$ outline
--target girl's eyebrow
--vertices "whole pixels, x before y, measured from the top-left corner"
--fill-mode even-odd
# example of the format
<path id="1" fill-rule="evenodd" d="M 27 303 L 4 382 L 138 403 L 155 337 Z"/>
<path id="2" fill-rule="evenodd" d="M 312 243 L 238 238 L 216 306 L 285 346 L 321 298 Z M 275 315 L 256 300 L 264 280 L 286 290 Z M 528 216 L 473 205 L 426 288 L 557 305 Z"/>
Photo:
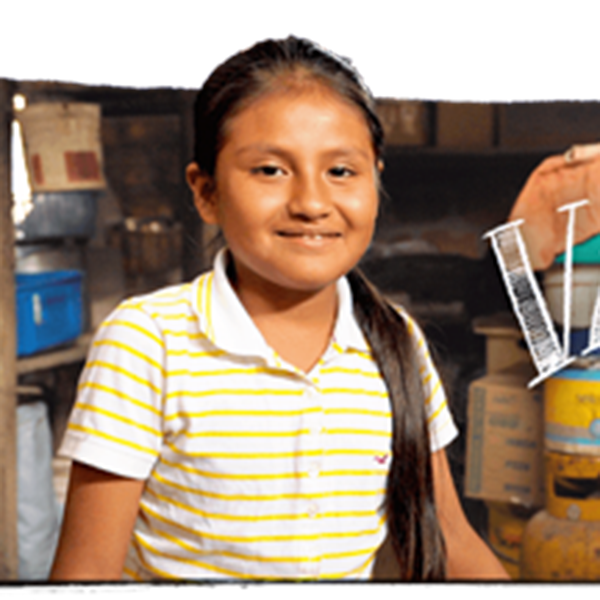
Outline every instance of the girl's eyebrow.
<path id="1" fill-rule="evenodd" d="M 254 152 L 279 156 L 288 159 L 292 159 L 292 153 L 278 146 L 268 145 L 258 143 L 241 147 L 235 151 L 235 155 L 238 156 L 248 153 Z M 357 147 L 347 146 L 348 147 L 333 148 L 323 153 L 327 157 L 333 157 L 360 156 L 365 159 L 372 160 L 372 156 L 367 152 Z"/>

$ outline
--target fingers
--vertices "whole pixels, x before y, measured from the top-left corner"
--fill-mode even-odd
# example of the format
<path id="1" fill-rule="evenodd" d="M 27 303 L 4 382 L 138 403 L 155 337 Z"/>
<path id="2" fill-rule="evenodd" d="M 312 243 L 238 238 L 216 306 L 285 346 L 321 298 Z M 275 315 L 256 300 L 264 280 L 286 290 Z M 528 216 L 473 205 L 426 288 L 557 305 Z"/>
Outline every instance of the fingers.
<path id="1" fill-rule="evenodd" d="M 560 207 L 572 202 L 588 198 L 590 205 L 577 210 L 575 233 L 575 244 L 579 243 L 600 232 L 600 156 L 594 155 L 587 146 L 571 152 L 574 157 L 567 161 L 563 155 L 548 157 L 533 171 L 518 197 L 509 216 L 510 221 L 524 219 L 522 231 L 533 268 L 537 270 L 544 269 L 551 265 L 556 255 L 564 251 L 567 221 L 567 214 L 557 212 Z"/>

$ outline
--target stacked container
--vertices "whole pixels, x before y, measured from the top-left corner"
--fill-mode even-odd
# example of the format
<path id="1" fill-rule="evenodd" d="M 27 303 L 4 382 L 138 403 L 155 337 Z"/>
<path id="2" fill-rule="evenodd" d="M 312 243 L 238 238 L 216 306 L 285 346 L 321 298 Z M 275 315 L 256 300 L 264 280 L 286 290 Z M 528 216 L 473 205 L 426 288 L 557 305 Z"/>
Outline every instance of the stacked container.
<path id="1" fill-rule="evenodd" d="M 579 360 L 545 381 L 544 389 L 545 507 L 528 522 L 523 535 L 521 554 L 521 579 L 536 581 L 600 581 L 600 374 L 598 356 Z M 587 339 L 600 277 L 600 236 L 574 248 L 572 332 L 571 337 L 571 354 L 579 354 L 587 345 Z M 556 323 L 560 326 L 562 317 L 562 256 L 545 278 L 544 282 L 550 311 Z"/>
<path id="2" fill-rule="evenodd" d="M 86 327 L 88 319 L 85 289 L 85 248 L 88 240 L 94 235 L 98 198 L 105 188 L 103 169 L 99 104 L 58 102 L 33 104 L 16 114 L 22 129 L 24 150 L 33 203 L 32 209 L 22 222 L 16 225 L 16 243 L 18 350 L 19 356 L 35 353 L 76 339 Z"/>

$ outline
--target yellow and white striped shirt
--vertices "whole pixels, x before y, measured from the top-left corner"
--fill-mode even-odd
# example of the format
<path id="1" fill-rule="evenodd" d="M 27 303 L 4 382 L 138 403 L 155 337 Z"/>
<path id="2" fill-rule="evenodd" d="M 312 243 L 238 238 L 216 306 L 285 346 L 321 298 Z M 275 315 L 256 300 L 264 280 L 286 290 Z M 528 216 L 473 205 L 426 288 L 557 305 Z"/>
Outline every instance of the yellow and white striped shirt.
<path id="1" fill-rule="evenodd" d="M 122 476 L 147 480 L 123 575 L 129 579 L 262 579 L 369 578 L 375 554 L 387 533 L 382 507 L 390 459 L 392 421 L 388 394 L 353 314 L 350 287 L 344 278 L 338 282 L 339 311 L 331 345 L 308 375 L 284 361 L 269 347 L 236 296 L 226 277 L 223 251 L 215 260 L 215 269 L 196 280 L 124 302 L 99 329 L 81 378 L 77 400 L 61 449 L 62 455 Z M 457 432 L 446 403 L 445 395 L 417 325 L 406 316 L 418 346 L 430 425 L 431 446 L 434 451 L 451 442 Z"/>

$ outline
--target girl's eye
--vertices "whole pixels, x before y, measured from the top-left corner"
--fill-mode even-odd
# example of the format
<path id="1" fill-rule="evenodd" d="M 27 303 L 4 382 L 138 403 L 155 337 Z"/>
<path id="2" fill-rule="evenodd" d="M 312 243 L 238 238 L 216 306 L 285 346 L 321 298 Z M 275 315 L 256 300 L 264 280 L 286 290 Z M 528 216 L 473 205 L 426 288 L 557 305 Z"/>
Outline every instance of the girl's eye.
<path id="1" fill-rule="evenodd" d="M 353 171 L 347 167 L 343 166 L 335 166 L 328 171 L 332 176 L 337 178 L 340 177 L 348 177 L 354 175 L 354 171 Z"/>
<path id="2" fill-rule="evenodd" d="M 252 169 L 253 173 L 267 176 L 271 177 L 273 176 L 280 175 L 284 172 L 280 167 L 273 165 L 262 165 Z"/>

